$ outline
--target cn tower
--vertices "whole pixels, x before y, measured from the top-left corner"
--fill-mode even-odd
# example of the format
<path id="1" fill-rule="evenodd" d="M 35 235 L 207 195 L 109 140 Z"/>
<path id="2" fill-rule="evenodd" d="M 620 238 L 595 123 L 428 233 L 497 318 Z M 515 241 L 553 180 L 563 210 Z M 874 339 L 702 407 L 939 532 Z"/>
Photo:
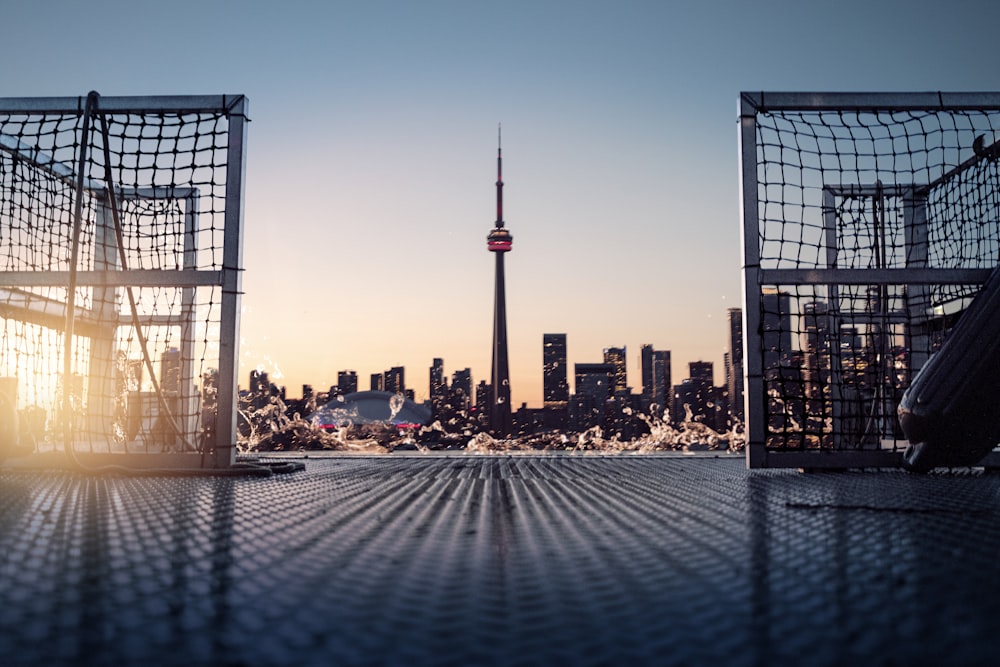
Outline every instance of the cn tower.
<path id="1" fill-rule="evenodd" d="M 488 236 L 488 250 L 496 255 L 495 280 L 495 299 L 492 354 L 491 389 L 491 402 L 489 420 L 489 427 L 495 437 L 509 437 L 512 430 L 509 369 L 505 299 L 504 254 L 512 249 L 512 236 L 504 226 L 503 215 L 503 196 L 501 134 L 498 126 L 497 179 L 496 183 L 497 201 L 497 215 L 495 227 Z"/>

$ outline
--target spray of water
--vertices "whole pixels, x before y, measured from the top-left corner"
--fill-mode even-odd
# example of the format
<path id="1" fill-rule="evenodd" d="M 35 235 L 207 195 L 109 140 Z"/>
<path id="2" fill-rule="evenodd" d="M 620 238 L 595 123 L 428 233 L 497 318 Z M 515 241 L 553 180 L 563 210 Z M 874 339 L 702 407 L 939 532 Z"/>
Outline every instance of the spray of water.
<path id="1" fill-rule="evenodd" d="M 320 450 L 367 453 L 385 453 L 404 450 L 423 452 L 446 450 L 477 454 L 541 451 L 581 453 L 634 454 L 672 451 L 684 453 L 700 450 L 706 451 L 735 452 L 743 449 L 745 442 L 742 424 L 736 423 L 728 431 L 719 432 L 696 420 L 689 407 L 685 406 L 685 418 L 675 426 L 668 413 L 647 415 L 626 410 L 626 414 L 646 424 L 645 433 L 634 438 L 623 438 L 617 433 L 607 433 L 598 425 L 579 432 L 553 430 L 510 438 L 497 438 L 475 427 L 472 416 L 461 414 L 445 423 L 436 421 L 415 430 L 394 425 L 392 421 L 403 407 L 403 396 L 397 395 L 390 399 L 390 418 L 382 424 L 356 423 L 357 414 L 347 407 L 328 407 L 305 420 L 297 413 L 286 417 L 284 403 L 276 395 L 262 408 L 241 410 L 240 454 L 250 454 L 262 451 L 287 451 Z"/>

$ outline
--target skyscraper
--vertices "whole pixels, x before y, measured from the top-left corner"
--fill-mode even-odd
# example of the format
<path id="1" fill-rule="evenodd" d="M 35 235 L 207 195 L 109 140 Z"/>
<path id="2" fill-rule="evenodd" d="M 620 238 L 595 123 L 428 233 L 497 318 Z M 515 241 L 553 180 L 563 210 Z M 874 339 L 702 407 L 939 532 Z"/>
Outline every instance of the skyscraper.
<path id="1" fill-rule="evenodd" d="M 581 430 L 595 426 L 603 425 L 605 408 L 608 401 L 613 396 L 616 370 L 614 364 L 606 363 L 575 363 L 575 391 L 571 405 L 571 424 L 573 428 Z"/>
<path id="2" fill-rule="evenodd" d="M 463 369 L 454 371 L 452 375 L 451 387 L 452 393 L 456 402 L 456 409 L 467 411 L 472 407 L 473 397 L 473 388 L 471 372 L 470 368 Z"/>
<path id="3" fill-rule="evenodd" d="M 405 384 L 405 371 L 404 367 L 394 367 L 384 372 L 384 391 L 395 393 L 405 393 L 406 389 Z"/>
<path id="4" fill-rule="evenodd" d="M 652 357 L 653 373 L 653 385 L 652 402 L 658 406 L 659 412 L 658 416 L 662 417 L 663 411 L 671 410 L 672 392 L 671 352 L 667 350 L 654 350 Z"/>
<path id="5" fill-rule="evenodd" d="M 546 428 L 563 428 L 566 424 L 570 396 L 569 391 L 567 357 L 567 335 L 563 333 L 548 333 L 543 335 L 543 422 Z"/>
<path id="6" fill-rule="evenodd" d="M 179 349 L 175 347 L 171 347 L 164 351 L 161 357 L 161 370 L 159 384 L 161 391 L 177 395 L 181 388 L 181 354 Z M 251 373 L 251 383 L 253 383 L 253 370 Z"/>
<path id="7" fill-rule="evenodd" d="M 724 416 L 718 402 L 718 393 L 714 386 L 714 363 L 706 361 L 695 361 L 689 363 L 689 369 L 690 377 L 675 388 L 674 401 L 672 416 L 673 421 L 685 420 L 688 409 L 693 419 L 704 423 L 711 428 L 719 428 L 720 422 Z"/>
<path id="8" fill-rule="evenodd" d="M 641 393 L 643 400 L 643 409 L 648 410 L 649 406 L 653 401 L 652 397 L 653 393 L 653 354 L 654 350 L 652 344 L 642 344 L 640 348 Z"/>
<path id="9" fill-rule="evenodd" d="M 628 391 L 627 380 L 626 347 L 619 348 L 611 347 L 603 350 L 604 359 L 604 363 L 614 365 L 614 380 L 613 393 L 623 393 Z"/>
<path id="10" fill-rule="evenodd" d="M 700 386 L 706 388 L 712 388 L 714 381 L 714 366 L 713 362 L 707 361 L 694 361 L 689 363 L 689 371 L 691 380 L 695 382 Z"/>
<path id="11" fill-rule="evenodd" d="M 789 293 L 770 288 L 764 288 L 761 295 L 761 333 L 763 352 L 763 369 L 766 375 L 769 370 L 777 369 L 781 363 L 790 357 L 792 352 L 792 333 L 790 306 L 791 301 Z"/>
<path id="12" fill-rule="evenodd" d="M 567 363 L 567 333 L 545 333 L 543 337 L 543 399 L 545 408 L 561 409 L 565 408 L 569 399 L 568 370 Z"/>
<path id="13" fill-rule="evenodd" d="M 803 355 L 803 371 L 805 383 L 805 393 L 809 399 L 821 399 L 825 387 L 828 392 L 832 382 L 831 361 L 831 321 L 828 304 L 823 301 L 812 301 L 802 304 L 802 319 L 803 339 L 800 344 Z"/>
<path id="14" fill-rule="evenodd" d="M 348 370 L 344 371 L 338 371 L 338 377 L 337 388 L 341 395 L 345 395 L 357 392 L 358 388 L 358 380 L 356 371 Z"/>
<path id="15" fill-rule="evenodd" d="M 439 358 L 434 358 L 429 371 L 429 394 L 432 412 L 433 417 L 438 415 L 446 399 L 448 386 L 444 372 L 443 359 Z"/>
<path id="16" fill-rule="evenodd" d="M 488 250 L 495 254 L 495 301 L 493 331 L 489 429 L 497 436 L 505 437 L 511 435 L 512 423 L 510 401 L 510 386 L 505 299 L 504 264 L 504 254 L 510 251 L 512 246 L 512 236 L 504 226 L 502 211 L 502 157 L 500 141 L 500 132 L 498 127 L 497 179 L 496 183 L 497 201 L 497 216 L 495 227 L 488 236 Z"/>
<path id="17" fill-rule="evenodd" d="M 480 422 L 481 424 L 488 420 L 491 415 L 482 413 L 489 413 L 488 409 L 492 403 L 491 398 L 491 388 L 485 380 L 481 380 L 476 387 L 475 394 L 475 400 L 477 413 L 482 415 Z"/>
<path id="18" fill-rule="evenodd" d="M 727 384 L 730 406 L 731 414 L 742 421 L 745 417 L 744 394 L 744 364 L 742 308 L 730 308 L 728 312 L 729 322 L 729 352 L 727 372 Z"/>
<path id="19" fill-rule="evenodd" d="M 651 344 L 643 344 L 641 348 L 642 399 L 642 410 L 650 410 L 655 405 L 655 413 L 657 417 L 662 417 L 664 411 L 672 408 L 668 402 L 672 397 L 671 378 L 671 352 L 666 350 L 655 350 Z"/>

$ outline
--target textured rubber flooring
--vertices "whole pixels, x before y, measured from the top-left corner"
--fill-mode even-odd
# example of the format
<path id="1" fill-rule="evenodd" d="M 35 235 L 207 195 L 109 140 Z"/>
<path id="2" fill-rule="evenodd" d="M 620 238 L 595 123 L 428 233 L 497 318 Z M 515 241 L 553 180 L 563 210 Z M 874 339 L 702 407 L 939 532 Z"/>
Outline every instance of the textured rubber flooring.
<path id="1" fill-rule="evenodd" d="M 386 457 L 309 459 L 304 471 L 262 479 L 230 478 L 89 476 L 61 472 L 0 472 L 0 665 L 574 665 L 929 665 L 1000 664 L 1000 577 L 1000 476 L 970 473 L 921 477 L 900 472 L 802 473 L 746 470 L 741 459 L 646 456 Z"/>

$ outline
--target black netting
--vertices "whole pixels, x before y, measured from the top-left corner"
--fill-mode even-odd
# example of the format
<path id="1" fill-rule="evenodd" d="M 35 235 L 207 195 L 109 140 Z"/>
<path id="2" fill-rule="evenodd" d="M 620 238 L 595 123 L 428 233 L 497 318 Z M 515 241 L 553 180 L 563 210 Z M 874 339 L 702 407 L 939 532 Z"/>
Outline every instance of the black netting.
<path id="1" fill-rule="evenodd" d="M 897 449 L 905 444 L 895 416 L 900 397 L 919 368 L 938 347 L 982 283 L 956 274 L 934 281 L 948 270 L 992 269 L 1000 258 L 1000 162 L 996 143 L 1000 136 L 1000 112 L 993 110 L 826 111 L 801 109 L 790 111 L 759 110 L 756 116 L 757 230 L 760 267 L 750 267 L 760 280 L 759 349 L 747 353 L 761 355 L 766 421 L 766 447 L 778 449 Z M 765 279 L 771 270 L 784 270 L 785 283 Z M 908 270 L 907 280 L 892 280 L 892 270 Z"/>
<path id="2" fill-rule="evenodd" d="M 225 227 L 229 117 L 226 111 L 185 110 L 126 112 L 102 111 L 99 103 L 67 113 L 0 111 L 0 314 L 0 389 L 17 411 L 19 445 L 41 451 L 72 442 L 78 451 L 194 451 L 211 420 L 220 350 L 220 285 L 192 277 L 222 270 Z"/>

